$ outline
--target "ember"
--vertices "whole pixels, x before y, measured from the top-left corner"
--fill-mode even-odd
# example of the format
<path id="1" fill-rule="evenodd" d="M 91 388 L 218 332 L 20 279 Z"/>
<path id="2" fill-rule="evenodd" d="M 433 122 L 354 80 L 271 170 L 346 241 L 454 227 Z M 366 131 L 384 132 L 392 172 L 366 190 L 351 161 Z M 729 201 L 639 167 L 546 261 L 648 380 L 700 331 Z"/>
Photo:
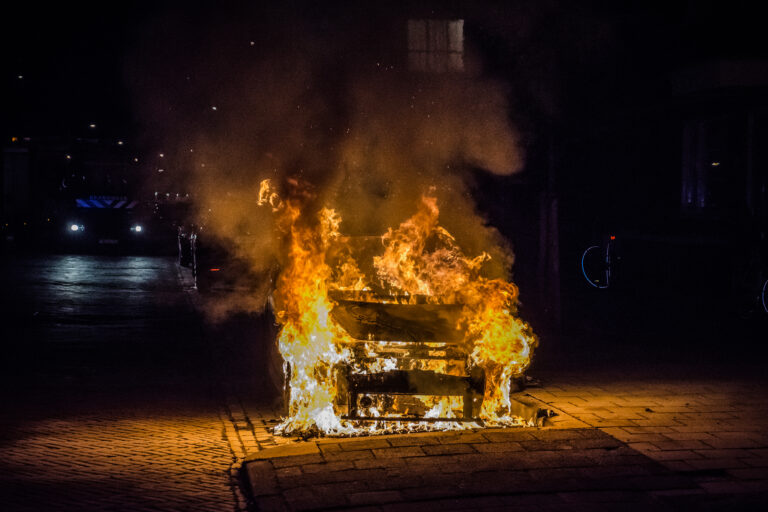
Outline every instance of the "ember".
<path id="1" fill-rule="evenodd" d="M 289 377 L 288 417 L 275 429 L 280 434 L 296 434 L 314 431 L 328 435 L 491 426 L 523 425 L 531 422 L 514 413 L 510 396 L 510 380 L 521 376 L 530 363 L 537 340 L 529 326 L 517 317 L 518 288 L 511 282 L 483 277 L 483 266 L 491 257 L 485 252 L 471 258 L 463 253 L 453 236 L 439 224 L 439 209 L 435 195 L 425 193 L 414 216 L 379 237 L 344 237 L 340 231 L 342 219 L 335 211 L 324 207 L 312 212 L 306 191 L 281 195 L 270 180 L 262 182 L 259 204 L 271 207 L 285 244 L 283 265 L 274 290 L 275 311 L 281 330 L 278 343 Z"/>

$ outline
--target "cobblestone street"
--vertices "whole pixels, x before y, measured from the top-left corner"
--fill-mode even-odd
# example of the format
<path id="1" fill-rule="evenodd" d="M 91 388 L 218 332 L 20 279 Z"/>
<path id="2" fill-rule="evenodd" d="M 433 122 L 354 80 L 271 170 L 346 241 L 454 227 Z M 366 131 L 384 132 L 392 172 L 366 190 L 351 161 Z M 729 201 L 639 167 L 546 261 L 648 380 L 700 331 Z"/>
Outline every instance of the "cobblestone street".
<path id="1" fill-rule="evenodd" d="M 621 373 L 607 369 L 601 374 L 555 372 L 544 377 L 542 386 L 525 390 L 526 399 L 534 398 L 558 413 L 546 428 L 492 429 L 454 433 L 417 434 L 356 439 L 327 439 L 298 443 L 251 453 L 245 466 L 258 510 L 302 510 L 347 508 L 371 511 L 432 510 L 598 510 L 761 510 L 768 497 L 768 412 L 764 379 L 695 377 L 658 376 L 651 372 Z"/>
<path id="2" fill-rule="evenodd" d="M 200 318 L 189 303 L 173 261 L 165 258 L 77 256 L 48 256 L 4 266 L 3 319 L 2 341 L 7 357 L 3 363 L 3 406 L 0 416 L 0 492 L 3 510 L 191 510 L 212 511 L 241 510 L 245 507 L 233 471 L 243 448 L 235 431 L 235 416 L 226 401 L 227 375 L 222 375 Z"/>
<path id="3" fill-rule="evenodd" d="M 57 417 L 26 423 L 4 434 L 13 438 L 3 446 L 2 481 L 5 510 L 237 510 L 237 498 L 229 481 L 229 467 L 233 459 L 226 438 L 222 436 L 224 425 L 216 414 L 196 407 L 187 409 L 175 404 L 153 410 L 145 404 L 132 413 L 122 408 L 95 411 L 70 417 Z"/>
<path id="4" fill-rule="evenodd" d="M 202 305 L 172 261 L 160 258 L 123 258 L 65 256 L 33 259 L 5 268 L 2 335 L 4 351 L 2 396 L 4 407 L 0 413 L 0 489 L 4 511 L 66 510 L 193 510 L 207 511 L 359 509 L 368 510 L 659 510 L 761 508 L 768 495 L 768 404 L 763 372 L 745 372 L 743 366 L 686 364 L 666 367 L 634 361 L 629 369 L 601 362 L 584 369 L 565 368 L 544 358 L 532 371 L 541 382 L 526 389 L 522 396 L 558 413 L 545 428 L 500 429 L 360 438 L 305 440 L 272 436 L 269 430 L 280 416 L 274 397 L 276 375 L 264 345 L 272 327 L 265 320 L 239 316 L 220 324 L 206 324 L 199 312 Z"/>

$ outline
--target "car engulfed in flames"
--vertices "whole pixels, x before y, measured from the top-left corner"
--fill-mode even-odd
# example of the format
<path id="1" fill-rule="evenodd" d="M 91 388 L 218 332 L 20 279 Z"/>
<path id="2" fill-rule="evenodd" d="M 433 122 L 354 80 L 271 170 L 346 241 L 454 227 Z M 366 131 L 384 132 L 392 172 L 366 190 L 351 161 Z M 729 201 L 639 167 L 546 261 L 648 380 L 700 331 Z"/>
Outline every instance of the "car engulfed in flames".
<path id="1" fill-rule="evenodd" d="M 538 341 L 530 327 L 517 316 L 518 288 L 508 280 L 483 277 L 482 267 L 490 257 L 485 252 L 471 258 L 465 255 L 452 235 L 440 225 L 437 199 L 430 193 L 424 194 L 415 214 L 381 236 L 350 237 L 340 234 L 341 219 L 336 211 L 322 207 L 313 210 L 301 194 L 281 197 L 270 180 L 263 181 L 258 204 L 271 208 L 285 250 L 273 295 L 276 318 L 280 325 L 279 350 L 285 362 L 287 415 L 275 430 L 279 434 L 357 435 L 367 433 L 523 425 L 531 421 L 515 414 L 510 395 L 511 382 L 526 372 Z"/>

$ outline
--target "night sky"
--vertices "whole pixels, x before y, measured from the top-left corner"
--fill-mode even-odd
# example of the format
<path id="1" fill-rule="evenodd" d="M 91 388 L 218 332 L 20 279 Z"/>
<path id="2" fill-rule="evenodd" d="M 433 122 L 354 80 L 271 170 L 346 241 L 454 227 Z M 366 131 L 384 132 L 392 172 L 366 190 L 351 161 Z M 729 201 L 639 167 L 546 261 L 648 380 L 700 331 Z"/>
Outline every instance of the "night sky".
<path id="1" fill-rule="evenodd" d="M 227 13 L 234 13 L 233 20 L 246 10 L 241 6 L 223 6 L 217 3 L 215 10 L 173 1 L 141 2 L 121 3 L 87 2 L 50 3 L 46 2 L 15 2 L 4 7 L 0 23 L 4 61 L 2 68 L 3 99 L 0 103 L 2 136 L 74 135 L 93 133 L 89 125 L 96 122 L 100 136 L 125 136 L 136 129 L 136 120 L 127 78 L 126 57 L 142 44 L 146 27 L 160 20 L 187 21 L 204 26 L 209 17 L 226 18 Z M 608 2 L 583 2 L 578 6 L 567 6 L 578 16 L 587 16 L 595 21 L 594 37 L 599 38 L 610 32 L 613 39 L 594 55 L 594 60 L 615 59 L 614 65 L 628 59 L 642 67 L 664 66 L 671 59 L 693 61 L 736 54 L 742 58 L 764 56 L 766 48 L 764 34 L 748 3 L 698 2 L 692 12 L 687 2 L 634 2 L 618 6 Z M 296 14 L 309 19 L 326 13 L 295 6 Z M 343 2 L 328 8 L 329 12 L 343 13 Z"/>
<path id="2" fill-rule="evenodd" d="M 146 2 L 112 3 L 69 3 L 14 2 L 3 7 L 1 36 L 5 63 L 2 70 L 3 87 L 6 91 L 1 104 L 3 136 L 77 135 L 89 133 L 89 124 L 95 123 L 100 135 L 122 136 L 130 129 L 133 120 L 130 112 L 129 95 L 125 85 L 123 64 L 126 50 L 130 47 L 138 29 L 153 13 Z"/>

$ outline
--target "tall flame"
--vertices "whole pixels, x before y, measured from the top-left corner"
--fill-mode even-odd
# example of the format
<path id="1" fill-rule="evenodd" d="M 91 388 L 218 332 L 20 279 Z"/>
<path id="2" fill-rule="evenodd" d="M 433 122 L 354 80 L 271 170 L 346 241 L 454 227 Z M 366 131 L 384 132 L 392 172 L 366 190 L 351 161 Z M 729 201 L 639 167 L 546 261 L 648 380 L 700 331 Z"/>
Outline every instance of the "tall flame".
<path id="1" fill-rule="evenodd" d="M 349 239 L 340 234 L 341 217 L 333 210 L 322 208 L 313 216 L 302 210 L 307 204 L 301 199 L 280 199 L 273 184 L 266 180 L 260 189 L 260 204 L 271 206 L 278 216 L 278 225 L 284 237 L 285 261 L 277 281 L 274 295 L 277 321 L 282 325 L 278 341 L 280 351 L 290 370 L 289 414 L 275 431 L 282 433 L 315 431 L 327 434 L 354 433 L 363 429 L 356 422 L 342 418 L 347 403 L 345 377 L 348 373 L 369 374 L 398 369 L 398 359 L 377 357 L 372 347 L 377 340 L 362 341 L 370 357 L 356 358 L 352 347 L 361 343 L 334 320 L 334 292 L 356 292 L 381 303 L 404 300 L 435 304 L 459 305 L 461 310 L 454 328 L 464 334 L 460 344 L 467 356 L 469 368 L 481 368 L 486 376 L 483 403 L 478 415 L 487 425 L 520 424 L 522 420 L 510 414 L 510 381 L 526 371 L 538 341 L 528 325 L 517 317 L 518 288 L 512 283 L 501 279 L 489 279 L 481 276 L 481 267 L 490 257 L 485 253 L 472 257 L 465 256 L 452 235 L 439 225 L 439 211 L 436 196 L 425 194 L 415 215 L 380 237 L 379 254 L 372 258 L 373 272 L 365 273 L 351 254 Z M 420 401 L 427 418 L 453 418 L 458 406 L 456 397 L 427 397 Z M 459 374 L 465 370 L 438 357 L 418 362 L 411 361 L 399 369 L 435 371 L 447 374 Z M 397 403 L 414 405 L 407 398 L 369 403 L 369 417 L 382 416 L 381 408 Z M 454 421 L 434 423 L 437 428 L 462 428 L 473 424 Z M 417 428 L 415 424 L 403 421 L 406 428 Z"/>

